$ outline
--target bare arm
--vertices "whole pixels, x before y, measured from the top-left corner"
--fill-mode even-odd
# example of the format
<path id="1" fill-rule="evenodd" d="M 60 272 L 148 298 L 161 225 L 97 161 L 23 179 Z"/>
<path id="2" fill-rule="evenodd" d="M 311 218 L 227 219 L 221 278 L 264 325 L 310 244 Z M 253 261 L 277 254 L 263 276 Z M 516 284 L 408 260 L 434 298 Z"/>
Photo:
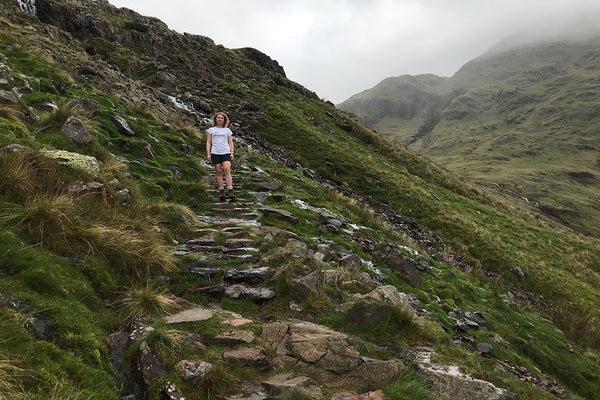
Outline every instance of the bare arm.
<path id="1" fill-rule="evenodd" d="M 212 140 L 212 136 L 211 134 L 207 132 L 206 146 L 206 150 L 207 156 L 208 161 L 211 161 L 211 150 Z"/>
<path id="2" fill-rule="evenodd" d="M 230 157 L 233 162 L 234 156 L 234 148 L 232 136 L 231 134 L 229 137 L 228 135 L 228 142 L 230 150 Z"/>

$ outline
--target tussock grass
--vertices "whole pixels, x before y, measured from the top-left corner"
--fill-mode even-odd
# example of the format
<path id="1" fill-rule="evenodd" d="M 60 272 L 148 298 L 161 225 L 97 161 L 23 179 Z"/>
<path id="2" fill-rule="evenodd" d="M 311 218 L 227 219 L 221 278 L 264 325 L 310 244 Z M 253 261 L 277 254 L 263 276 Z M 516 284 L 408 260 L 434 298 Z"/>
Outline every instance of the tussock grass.
<path id="1" fill-rule="evenodd" d="M 39 130 L 45 130 L 51 128 L 60 128 L 66 121 L 70 116 L 77 116 L 81 119 L 79 114 L 80 112 L 78 108 L 70 105 L 66 102 L 58 105 L 56 109 L 50 112 L 43 114 L 39 120 L 37 124 L 39 126 Z"/>
<path id="2" fill-rule="evenodd" d="M 597 307 L 588 305 L 584 306 L 577 305 L 567 300 L 565 300 L 553 310 L 553 319 L 572 337 L 580 338 L 581 341 L 595 348 L 600 348 L 600 322 L 597 311 Z"/>
<path id="3" fill-rule="evenodd" d="M 163 355 L 163 359 L 168 357 L 168 355 L 172 355 L 174 351 L 181 350 L 183 345 L 178 335 L 180 332 L 176 330 L 167 328 L 167 327 L 160 325 L 155 325 L 154 329 L 144 336 L 143 340 L 157 353 Z"/>
<path id="4" fill-rule="evenodd" d="M 151 318 L 171 314 L 179 309 L 179 307 L 174 298 L 165 291 L 150 283 L 143 285 L 129 288 L 121 292 L 116 306 L 117 313 L 126 321 L 130 322 L 137 319 Z"/>
<path id="5" fill-rule="evenodd" d="M 135 277 L 144 278 L 153 275 L 166 273 L 174 269 L 176 262 L 168 247 L 157 233 L 149 230 L 137 231 L 126 227 L 95 224 L 84 229 L 83 236 L 86 238 L 92 252 L 99 255 L 119 270 Z"/>
<path id="6" fill-rule="evenodd" d="M 28 375 L 26 370 L 17 366 L 15 362 L 0 354 L 0 398 L 5 399 L 24 400 L 28 398 L 24 387 L 22 383 L 23 378 Z"/>
<path id="7" fill-rule="evenodd" d="M 38 177 L 42 174 L 44 166 L 39 161 L 39 157 L 36 157 L 36 153 L 25 151 L 21 151 L 16 153 L 0 156 L 0 194 L 10 197 L 26 197 L 34 193 Z"/>
<path id="8" fill-rule="evenodd" d="M 18 124 L 22 124 L 22 122 L 25 118 L 25 114 L 23 108 L 20 104 L 18 105 L 4 105 L 0 106 L 0 117 L 10 121 Z"/>
<path id="9" fill-rule="evenodd" d="M 22 204 L 18 204 L 4 203 L 0 215 L 0 225 L 7 227 L 11 227 L 20 233 L 28 237 L 35 242 L 43 244 L 49 240 L 62 239 L 67 241 L 67 232 L 73 224 L 74 220 L 72 218 L 76 213 L 76 207 L 72 198 L 65 195 L 58 195 L 42 194 L 28 199 Z"/>

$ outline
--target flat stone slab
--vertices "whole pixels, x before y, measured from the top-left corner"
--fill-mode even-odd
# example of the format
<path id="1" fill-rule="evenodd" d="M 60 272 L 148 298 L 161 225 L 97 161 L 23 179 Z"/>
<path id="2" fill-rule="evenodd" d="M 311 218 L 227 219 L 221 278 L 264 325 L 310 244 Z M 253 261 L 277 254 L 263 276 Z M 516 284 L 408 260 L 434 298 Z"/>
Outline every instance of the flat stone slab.
<path id="1" fill-rule="evenodd" d="M 244 318 L 236 318 L 234 319 L 226 320 L 222 322 L 222 324 L 227 325 L 234 327 L 237 327 L 253 323 L 253 320 L 248 319 Z"/>
<path id="2" fill-rule="evenodd" d="M 213 318 L 214 312 L 210 310 L 202 308 L 192 308 L 167 317 L 165 318 L 165 322 L 169 324 L 202 321 L 207 320 Z"/>
<path id="3" fill-rule="evenodd" d="M 255 340 L 255 336 L 253 332 L 246 330 L 240 331 L 230 331 L 224 332 L 214 337 L 214 340 L 222 344 L 232 346 L 240 344 L 250 344 Z"/>

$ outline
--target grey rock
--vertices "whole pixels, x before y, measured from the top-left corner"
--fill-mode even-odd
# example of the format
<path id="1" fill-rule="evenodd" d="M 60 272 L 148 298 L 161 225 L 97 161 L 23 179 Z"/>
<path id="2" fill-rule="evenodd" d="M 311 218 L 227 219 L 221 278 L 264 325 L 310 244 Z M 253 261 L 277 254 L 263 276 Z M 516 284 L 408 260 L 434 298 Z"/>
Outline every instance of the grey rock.
<path id="1" fill-rule="evenodd" d="M 0 89 L 5 90 L 9 90 L 13 88 L 14 86 L 14 81 L 9 72 L 3 69 L 0 69 Z"/>
<path id="2" fill-rule="evenodd" d="M 182 143 L 181 145 L 180 143 L 180 149 L 183 153 L 188 154 L 195 154 L 195 148 L 192 146 L 187 145 Z"/>
<path id="3" fill-rule="evenodd" d="M 119 190 L 115 193 L 118 195 L 119 199 L 122 204 L 128 204 L 131 199 L 131 195 L 129 189 L 125 189 L 127 188 Z"/>
<path id="4" fill-rule="evenodd" d="M 240 283 L 241 282 L 251 284 L 258 284 L 263 282 L 267 277 L 269 269 L 268 267 L 262 267 L 258 268 L 250 268 L 242 270 L 232 269 L 226 271 L 224 275 L 224 280 L 230 282 Z"/>
<path id="5" fill-rule="evenodd" d="M 54 333 L 51 327 L 52 323 L 48 321 L 32 317 L 29 317 L 26 324 L 28 329 L 35 340 L 45 341 L 51 343 L 54 337 Z"/>
<path id="6" fill-rule="evenodd" d="M 92 196 L 102 200 L 107 206 L 112 206 L 114 203 L 114 198 L 108 190 L 105 185 L 99 182 L 93 182 L 75 181 L 69 183 L 68 188 L 68 194 L 73 197 Z"/>
<path id="7" fill-rule="evenodd" d="M 76 117 L 70 116 L 61 128 L 60 133 L 69 143 L 75 146 L 79 146 L 88 144 L 92 141 L 92 137 L 87 131 L 82 121 Z"/>
<path id="8" fill-rule="evenodd" d="M 239 284 L 235 284 L 225 289 L 224 294 L 229 297 L 235 299 L 249 299 L 256 302 L 262 302 L 270 300 L 274 298 L 276 294 L 274 291 L 268 288 L 251 288 L 244 285 Z"/>
<path id="9" fill-rule="evenodd" d="M 173 315 L 166 316 L 164 321 L 168 324 L 191 322 L 203 321 L 211 319 L 214 316 L 214 311 L 203 308 L 193 308 L 185 310 Z"/>
<path id="10" fill-rule="evenodd" d="M 257 190 L 259 192 L 272 192 L 279 191 L 283 189 L 284 185 L 282 182 L 278 181 L 273 181 L 271 182 L 267 182 L 260 184 Z"/>
<path id="11" fill-rule="evenodd" d="M 477 344 L 476 349 L 485 357 L 491 357 L 492 355 L 492 349 L 493 349 L 491 345 L 487 343 L 484 342 L 482 343 Z"/>
<path id="12" fill-rule="evenodd" d="M 322 270 L 315 270 L 305 276 L 300 278 L 291 288 L 291 292 L 294 298 L 304 299 L 312 295 L 318 295 L 321 286 L 322 280 Z"/>
<path id="13" fill-rule="evenodd" d="M 148 143 L 142 147 L 142 152 L 146 158 L 152 160 L 156 159 L 156 155 L 151 144 L 149 143 Z"/>
<path id="14" fill-rule="evenodd" d="M 84 115 L 89 118 L 93 118 L 97 116 L 99 112 L 100 108 L 100 104 L 96 101 L 92 99 L 79 99 L 75 100 L 71 100 L 66 104 L 79 111 Z"/>
<path id="15" fill-rule="evenodd" d="M 18 104 L 19 100 L 18 99 L 12 92 L 4 90 L 0 90 L 0 104 Z"/>
<path id="16" fill-rule="evenodd" d="M 169 382 L 164 388 L 162 391 L 162 395 L 161 400 L 186 400 L 186 399 L 181 392 L 175 385 L 175 384 Z M 130 400 L 136 400 L 136 396 L 134 398 Z"/>
<path id="17" fill-rule="evenodd" d="M 340 260 L 340 265 L 342 268 L 351 272 L 355 272 L 361 269 L 362 265 L 362 261 L 360 257 L 359 256 L 355 254 L 350 254 L 352 255 L 347 255 L 342 257 Z"/>
<path id="18" fill-rule="evenodd" d="M 275 375 L 261 382 L 270 395 L 279 399 L 292 399 L 300 393 L 314 399 L 323 397 L 322 389 L 317 385 L 313 384 L 311 378 L 304 376 L 295 376 L 291 373 Z"/>
<path id="19" fill-rule="evenodd" d="M 269 196 L 270 195 L 266 192 L 260 192 L 255 194 L 253 201 L 256 204 L 262 204 Z"/>
<path id="20" fill-rule="evenodd" d="M 121 134 L 132 137 L 136 135 L 136 134 L 130 127 L 127 121 L 123 118 L 117 115 L 112 114 L 110 118 L 113 123 Z"/>
<path id="21" fill-rule="evenodd" d="M 514 274 L 520 281 L 524 281 L 526 278 L 526 276 L 522 269 L 520 267 L 516 267 L 512 270 Z"/>
<path id="22" fill-rule="evenodd" d="M 167 374 L 167 370 L 163 362 L 146 342 L 143 342 L 139 348 L 136 361 L 137 373 L 147 388 L 150 388 L 155 381 Z"/>
<path id="23" fill-rule="evenodd" d="M 383 321 L 390 317 L 395 308 L 388 304 L 383 304 L 368 302 L 361 302 L 354 305 L 348 312 L 347 317 L 350 322 L 356 326 L 362 326 L 366 324 L 371 324 Z"/>
<path id="24" fill-rule="evenodd" d="M 252 343 L 255 339 L 255 335 L 251 331 L 247 330 L 235 330 L 223 332 L 214 337 L 215 342 L 229 346 L 233 346 L 241 344 L 248 344 Z"/>
<path id="25" fill-rule="evenodd" d="M 197 386 L 204 386 L 208 374 L 214 367 L 211 363 L 200 361 L 182 360 L 176 364 L 175 368 L 178 374 L 184 381 L 188 381 Z"/>
<path id="26" fill-rule="evenodd" d="M 224 242 L 224 246 L 225 246 L 229 248 L 240 248 L 247 247 L 253 244 L 253 240 L 251 239 L 239 238 L 240 239 L 234 238 L 230 239 L 228 239 Z"/>
<path id="27" fill-rule="evenodd" d="M 250 348 L 242 348 L 230 350 L 223 353 L 224 359 L 228 361 L 236 364 L 261 370 L 267 370 L 271 368 L 271 363 L 264 348 L 260 347 L 252 347 Z"/>
<path id="28" fill-rule="evenodd" d="M 293 214 L 287 211 L 270 207 L 264 207 L 259 210 L 266 216 L 270 216 L 275 218 L 284 220 L 290 222 L 294 224 L 298 223 L 298 218 Z"/>
<path id="29" fill-rule="evenodd" d="M 177 180 L 181 179 L 183 176 L 183 174 L 181 170 L 176 166 L 170 165 L 166 165 L 165 168 L 166 169 L 169 171 L 174 179 Z"/>

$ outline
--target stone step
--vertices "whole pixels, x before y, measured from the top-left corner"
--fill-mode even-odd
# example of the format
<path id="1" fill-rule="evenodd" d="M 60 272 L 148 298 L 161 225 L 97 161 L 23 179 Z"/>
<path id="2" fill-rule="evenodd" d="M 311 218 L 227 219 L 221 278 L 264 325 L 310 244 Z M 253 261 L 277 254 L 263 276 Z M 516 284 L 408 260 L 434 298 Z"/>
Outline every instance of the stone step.
<path id="1" fill-rule="evenodd" d="M 232 254 L 243 254 L 258 253 L 260 249 L 250 247 L 230 248 L 223 246 L 206 245 L 202 245 L 194 243 L 186 242 L 187 247 L 189 252 L 194 253 L 209 253 Z"/>
<path id="2" fill-rule="evenodd" d="M 209 218 L 207 222 L 213 227 L 219 229 L 219 228 L 234 227 L 246 227 L 251 226 L 257 227 L 261 225 L 258 221 L 251 219 L 227 218 L 216 216 L 215 217 Z"/>

